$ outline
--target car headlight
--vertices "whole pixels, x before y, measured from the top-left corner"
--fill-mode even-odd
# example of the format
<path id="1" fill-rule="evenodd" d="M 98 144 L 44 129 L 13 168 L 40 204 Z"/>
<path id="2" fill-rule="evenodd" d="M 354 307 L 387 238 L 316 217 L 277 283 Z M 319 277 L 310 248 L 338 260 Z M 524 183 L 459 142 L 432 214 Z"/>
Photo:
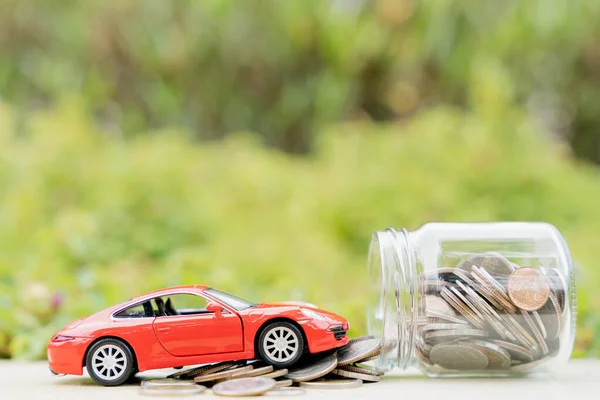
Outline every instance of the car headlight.
<path id="1" fill-rule="evenodd" d="M 301 309 L 302 313 L 307 317 L 313 319 L 324 321 L 327 319 L 322 315 L 312 310 L 308 309 Z"/>

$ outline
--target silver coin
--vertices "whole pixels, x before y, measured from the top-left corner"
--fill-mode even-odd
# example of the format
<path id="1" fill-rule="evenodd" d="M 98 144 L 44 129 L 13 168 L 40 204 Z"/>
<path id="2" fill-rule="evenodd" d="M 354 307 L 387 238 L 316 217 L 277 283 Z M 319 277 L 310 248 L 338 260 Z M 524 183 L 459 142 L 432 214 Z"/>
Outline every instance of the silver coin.
<path id="1" fill-rule="evenodd" d="M 443 287 L 453 286 L 452 285 L 452 284 L 448 282 L 439 280 L 427 280 L 423 282 L 423 292 L 427 294 L 435 295 L 439 294 L 439 293 Z"/>
<path id="2" fill-rule="evenodd" d="M 439 344 L 433 347 L 430 354 L 431 362 L 447 369 L 458 370 L 484 370 L 488 365 L 488 359 L 484 352 L 476 348 L 462 344 L 453 343 L 451 344 Z"/>
<path id="3" fill-rule="evenodd" d="M 425 325 L 429 323 L 430 322 L 430 318 L 426 316 L 418 316 L 414 318 L 406 318 L 406 320 L 407 324 L 411 324 L 419 326 Z"/>
<path id="4" fill-rule="evenodd" d="M 430 351 L 432 347 L 433 346 L 425 342 L 422 331 L 418 331 L 415 339 L 416 349 L 420 351 L 424 356 L 428 357 Z"/>
<path id="5" fill-rule="evenodd" d="M 546 303 L 538 312 L 547 332 L 547 340 L 552 340 L 558 338 L 562 330 L 562 313 L 557 299 L 554 293 L 551 291 L 549 295 L 549 299 Z"/>
<path id="6" fill-rule="evenodd" d="M 375 339 L 375 337 L 371 335 L 366 335 L 364 336 L 359 337 L 355 338 L 352 338 L 349 342 L 349 343 L 353 343 L 362 341 L 367 340 L 371 340 Z"/>
<path id="7" fill-rule="evenodd" d="M 533 361 L 533 353 L 528 349 L 524 347 L 510 342 L 492 339 L 487 339 L 488 342 L 495 344 L 503 348 L 510 353 L 512 360 L 517 360 L 523 362 L 529 362 Z"/>
<path id="8" fill-rule="evenodd" d="M 454 270 L 454 274 L 461 280 L 470 286 L 473 287 L 477 285 L 475 281 L 470 277 L 470 270 L 468 271 L 462 269 L 456 268 Z"/>
<path id="9" fill-rule="evenodd" d="M 425 304 L 426 314 L 434 313 L 438 315 L 443 315 L 452 317 L 456 315 L 454 309 L 443 299 L 439 297 L 431 295 L 427 295 L 429 296 L 425 296 Z"/>
<path id="10" fill-rule="evenodd" d="M 483 338 L 489 336 L 485 330 L 473 329 L 458 329 L 456 330 L 449 330 L 430 332 L 424 334 L 424 340 L 429 343 L 436 345 L 440 343 L 445 342 L 452 341 L 458 339 L 479 338 Z M 430 350 L 433 351 L 433 348 Z M 431 358 L 431 351 L 430 356 Z"/>
<path id="11" fill-rule="evenodd" d="M 457 268 L 462 269 L 467 271 L 471 271 L 471 266 L 483 267 L 487 272 L 493 276 L 509 276 L 514 270 L 514 266 L 505 258 L 501 254 L 494 252 L 489 252 L 482 255 L 478 255 L 470 257 L 457 265 Z"/>
<path id="12" fill-rule="evenodd" d="M 512 366 L 508 369 L 512 372 L 517 373 L 527 373 L 532 371 L 538 368 L 542 365 L 546 363 L 548 360 L 548 358 L 543 358 L 538 360 L 527 363 L 525 363 L 518 365 Z"/>
<path id="13" fill-rule="evenodd" d="M 484 269 L 478 269 L 474 266 L 471 275 L 484 289 L 485 287 L 485 292 L 479 290 L 489 301 L 489 297 L 486 296 L 491 296 L 496 304 L 501 306 L 497 308 L 503 309 L 502 308 L 513 311 L 516 311 L 517 309 L 510 301 L 507 296 L 502 291 L 495 287 L 495 283 L 497 283 L 491 275 L 485 273 Z"/>
<path id="14" fill-rule="evenodd" d="M 373 355 L 363 359 L 357 361 L 354 363 L 359 362 L 366 362 L 378 359 L 380 355 L 380 352 Z"/>
<path id="15" fill-rule="evenodd" d="M 485 299 L 489 303 L 497 310 L 503 310 L 505 309 L 501 304 L 500 300 L 498 300 L 496 295 L 489 289 L 483 284 L 478 282 L 470 286 Z"/>
<path id="16" fill-rule="evenodd" d="M 458 282 L 459 287 L 462 289 L 471 300 L 474 306 L 479 309 L 485 320 L 496 332 L 502 339 L 515 338 L 510 333 L 505 330 L 501 323 L 501 319 L 497 312 L 476 292 L 471 287 L 464 285 L 460 282 Z"/>
<path id="17" fill-rule="evenodd" d="M 472 324 L 478 328 L 483 329 L 484 327 L 483 321 L 477 316 L 474 312 L 470 311 L 469 307 L 466 305 L 459 299 L 449 290 L 446 288 L 444 288 L 441 293 L 442 298 L 456 310 Z"/>
<path id="18" fill-rule="evenodd" d="M 433 324 L 428 324 L 424 326 L 423 325 L 422 332 L 436 331 L 439 330 L 460 329 L 464 329 L 466 326 L 463 324 L 441 323 L 435 323 Z"/>
<path id="19" fill-rule="evenodd" d="M 541 333 L 531 317 L 527 311 L 521 309 L 521 313 L 530 329 L 533 333 L 535 338 L 539 345 L 543 355 L 547 355 L 549 352 L 547 345 L 543 338 Z"/>
<path id="20" fill-rule="evenodd" d="M 352 365 L 340 366 L 339 369 L 354 372 L 371 375 L 379 376 L 383 376 L 384 372 L 368 365 L 364 364 L 356 364 Z"/>
<path id="21" fill-rule="evenodd" d="M 206 390 L 206 386 L 192 384 L 186 386 L 184 382 L 180 382 L 181 385 L 166 385 L 144 386 L 140 387 L 139 392 L 140 394 L 145 396 L 170 397 L 179 397 L 196 395 Z"/>
<path id="22" fill-rule="evenodd" d="M 381 380 L 380 376 L 368 374 L 361 373 L 339 369 L 333 369 L 332 374 L 340 376 L 347 378 L 355 379 L 359 379 L 365 382 L 378 382 Z"/>
<path id="23" fill-rule="evenodd" d="M 429 352 L 426 354 L 422 351 L 420 347 L 416 346 L 414 349 L 415 354 L 417 357 L 421 362 L 422 363 L 428 366 L 432 366 L 431 362 L 429 359 Z"/>
<path id="24" fill-rule="evenodd" d="M 544 271 L 550 285 L 551 292 L 554 293 L 558 303 L 560 315 L 564 310 L 565 305 L 566 285 L 565 280 L 562 275 L 557 269 L 553 268 L 549 268 Z"/>
<path id="25" fill-rule="evenodd" d="M 248 365 L 232 369 L 201 375 L 194 377 L 194 382 L 206 382 L 215 381 L 220 379 L 227 378 L 236 373 L 249 371 L 253 369 L 253 365 Z"/>
<path id="26" fill-rule="evenodd" d="M 547 339 L 547 332 L 539 314 L 537 311 L 534 311 L 530 313 L 532 314 L 537 325 L 544 339 Z"/>
<path id="27" fill-rule="evenodd" d="M 255 368 L 249 371 L 245 371 L 234 373 L 231 375 L 230 379 L 234 379 L 250 377 L 261 376 L 265 374 L 271 373 L 273 370 L 273 366 L 269 365 L 268 366 L 257 368 Z"/>
<path id="28" fill-rule="evenodd" d="M 459 342 L 474 346 L 480 350 L 484 352 L 488 359 L 488 369 L 506 369 L 510 367 L 511 363 L 511 358 L 510 354 L 506 350 L 499 346 L 495 344 L 486 341 L 478 340 L 471 340 L 467 342 Z"/>
<path id="29" fill-rule="evenodd" d="M 334 354 L 325 357 L 312 364 L 290 371 L 285 377 L 295 382 L 303 382 L 313 380 L 323 376 L 335 369 L 338 364 L 338 357 Z M 354 343 L 357 345 L 369 341 L 362 341 Z"/>
<path id="30" fill-rule="evenodd" d="M 337 355 L 338 365 L 346 365 L 361 361 L 376 355 L 381 351 L 381 342 L 377 339 L 370 339 L 357 342 L 349 343 L 338 350 Z"/>
<path id="31" fill-rule="evenodd" d="M 476 274 L 480 276 L 494 289 L 495 293 L 503 298 L 507 302 L 512 305 L 508 292 L 505 285 L 503 284 L 497 279 L 485 270 L 486 269 L 473 267 L 472 274 Z"/>
<path id="32" fill-rule="evenodd" d="M 213 394 L 221 396 L 232 396 L 232 397 L 260 395 L 269 391 L 276 387 L 276 383 L 274 379 L 258 377 L 252 377 L 250 378 L 244 378 L 231 380 L 216 384 L 212 389 Z"/>
<path id="33" fill-rule="evenodd" d="M 300 382 L 299 386 L 305 388 L 322 389 L 348 389 L 360 387 L 362 385 L 362 381 L 358 379 L 325 379 L 308 382 Z"/>
<path id="34" fill-rule="evenodd" d="M 199 375 L 208 374 L 216 372 L 240 365 L 239 363 L 233 362 L 222 362 L 220 363 L 210 364 L 186 370 L 187 371 L 180 371 L 170 375 L 166 378 L 173 378 L 177 377 L 181 379 L 191 379 Z"/>
<path id="35" fill-rule="evenodd" d="M 537 342 L 521 324 L 515 319 L 514 315 L 509 313 L 500 314 L 505 328 L 513 334 L 517 342 L 526 347 L 534 351 L 537 347 Z"/>
<path id="36" fill-rule="evenodd" d="M 280 379 L 276 380 L 276 387 L 286 387 L 291 386 L 293 385 L 293 381 L 290 379 Z"/>
<path id="37" fill-rule="evenodd" d="M 483 322 L 484 318 L 482 314 L 477 307 L 476 307 L 455 287 L 451 287 L 450 290 L 455 296 L 459 299 L 468 307 L 470 311 L 474 312 Z"/>
<path id="38" fill-rule="evenodd" d="M 143 380 L 141 383 L 141 387 L 144 388 L 165 387 L 170 386 L 168 387 L 178 388 L 183 387 L 196 386 L 195 382 L 188 381 L 184 381 L 177 379 L 169 378 L 164 379 L 155 379 Z"/>
<path id="39" fill-rule="evenodd" d="M 288 369 L 280 369 L 272 372 L 266 373 L 262 375 L 260 375 L 261 377 L 270 378 L 277 378 L 285 375 L 289 372 Z"/>
<path id="40" fill-rule="evenodd" d="M 263 394 L 266 396 L 292 396 L 303 395 L 306 393 L 304 389 L 300 388 L 281 387 L 277 387 Z"/>
<path id="41" fill-rule="evenodd" d="M 194 367 L 196 368 L 182 369 L 167 376 L 168 379 L 176 379 L 187 374 L 197 370 L 204 367 Z"/>
<path id="42" fill-rule="evenodd" d="M 462 324 L 468 324 L 469 322 L 465 319 L 462 317 L 445 315 L 443 314 L 439 314 L 433 311 L 427 311 L 427 316 L 431 319 L 427 322 L 436 323 L 441 323 L 442 321 L 447 322 Z"/>

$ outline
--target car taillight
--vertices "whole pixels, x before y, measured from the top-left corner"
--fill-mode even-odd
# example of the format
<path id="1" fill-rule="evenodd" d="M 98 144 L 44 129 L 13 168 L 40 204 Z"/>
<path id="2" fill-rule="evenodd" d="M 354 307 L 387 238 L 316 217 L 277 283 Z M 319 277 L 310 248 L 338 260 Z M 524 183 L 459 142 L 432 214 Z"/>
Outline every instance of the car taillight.
<path id="1" fill-rule="evenodd" d="M 71 336 L 60 335 L 56 335 L 52 338 L 52 342 L 64 342 L 74 340 L 75 338 Z"/>

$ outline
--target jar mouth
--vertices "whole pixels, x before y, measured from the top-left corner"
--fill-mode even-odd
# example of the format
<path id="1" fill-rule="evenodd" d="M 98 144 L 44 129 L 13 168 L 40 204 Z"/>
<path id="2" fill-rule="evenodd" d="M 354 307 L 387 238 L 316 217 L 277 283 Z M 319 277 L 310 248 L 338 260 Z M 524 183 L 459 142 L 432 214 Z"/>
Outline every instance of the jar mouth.
<path id="1" fill-rule="evenodd" d="M 406 367 L 411 357 L 412 341 L 412 325 L 407 322 L 411 320 L 414 308 L 413 287 L 413 268 L 412 251 L 409 246 L 405 231 L 398 232 L 392 229 L 374 234 L 370 244 L 368 261 L 369 281 L 368 288 L 367 325 L 369 333 L 382 341 L 382 350 L 377 364 L 379 368 Z"/>
<path id="2" fill-rule="evenodd" d="M 368 333 L 378 339 L 382 339 L 384 335 L 384 328 L 386 321 L 385 315 L 386 311 L 385 303 L 386 293 L 386 284 L 387 270 L 382 251 L 381 241 L 386 239 L 381 237 L 381 232 L 376 232 L 372 237 L 369 248 L 367 265 L 368 269 L 368 278 L 367 293 L 368 303 L 366 309 L 367 327 Z"/>

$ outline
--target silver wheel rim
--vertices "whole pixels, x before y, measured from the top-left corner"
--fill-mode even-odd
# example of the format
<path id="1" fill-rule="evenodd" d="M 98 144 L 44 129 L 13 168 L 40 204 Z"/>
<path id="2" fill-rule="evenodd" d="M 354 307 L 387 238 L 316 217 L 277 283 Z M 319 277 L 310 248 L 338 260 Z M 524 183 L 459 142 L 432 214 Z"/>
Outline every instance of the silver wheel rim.
<path id="1" fill-rule="evenodd" d="M 115 345 L 105 345 L 98 348 L 92 355 L 92 368 L 95 375 L 107 381 L 113 381 L 122 377 L 126 370 L 127 366 L 127 359 L 123 350 L 119 347 Z"/>
<path id="2" fill-rule="evenodd" d="M 278 362 L 286 362 L 292 360 L 297 354 L 299 350 L 299 340 L 296 333 L 291 328 L 281 326 L 279 327 L 274 327 L 268 331 L 263 340 L 263 348 L 267 356 L 272 360 Z"/>

